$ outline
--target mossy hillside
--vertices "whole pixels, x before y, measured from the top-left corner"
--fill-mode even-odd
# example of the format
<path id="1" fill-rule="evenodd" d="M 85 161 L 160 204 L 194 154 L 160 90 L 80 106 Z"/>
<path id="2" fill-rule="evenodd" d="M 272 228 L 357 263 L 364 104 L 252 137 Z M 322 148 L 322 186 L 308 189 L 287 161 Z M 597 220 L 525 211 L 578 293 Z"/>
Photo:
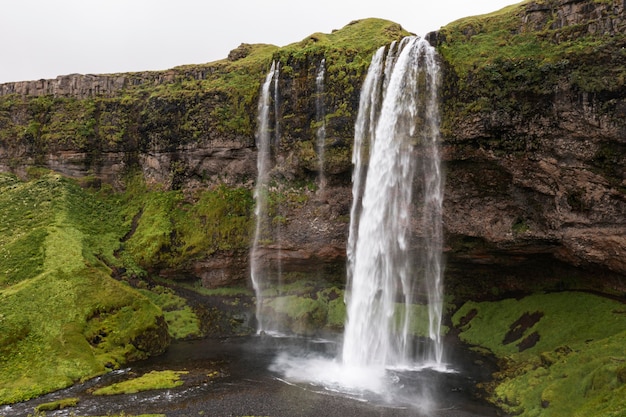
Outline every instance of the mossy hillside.
<path id="1" fill-rule="evenodd" d="M 529 69 L 520 68 L 527 62 L 532 62 L 540 74 L 549 75 L 550 71 L 561 65 L 568 68 L 576 68 L 580 71 L 602 70 L 603 78 L 594 84 L 589 72 L 587 80 L 583 73 L 576 73 L 572 80 L 584 91 L 591 91 L 599 85 L 614 91 L 624 85 L 626 75 L 622 65 L 624 54 L 621 50 L 625 40 L 625 34 L 588 34 L 588 26 L 595 22 L 590 21 L 574 25 L 561 27 L 553 25 L 557 18 L 556 9 L 557 3 L 549 0 L 539 2 L 528 0 L 492 13 L 460 19 L 447 25 L 439 30 L 442 41 L 438 49 L 444 58 L 461 80 L 467 81 L 470 74 L 476 74 L 485 69 L 492 70 L 506 61 L 519 67 L 518 80 L 523 80 Z M 530 4 L 548 4 L 552 7 L 551 16 L 541 28 L 532 27 L 524 21 Z M 604 65 L 607 59 L 611 60 L 612 66 Z M 530 82 L 538 81 L 531 78 Z"/>
<path id="2" fill-rule="evenodd" d="M 200 322 L 196 314 L 187 303 L 185 299 L 175 294 L 173 290 L 169 288 L 158 285 L 149 290 L 147 289 L 138 290 L 156 305 L 160 307 L 163 312 L 170 336 L 174 339 L 182 339 L 198 337 L 202 336 Z"/>
<path id="3" fill-rule="evenodd" d="M 252 213 L 254 202 L 251 191 L 243 187 L 230 187 L 222 184 L 210 189 L 200 191 L 193 195 L 187 195 L 181 190 L 164 190 L 148 187 L 141 178 L 135 177 L 127 182 L 128 186 L 123 198 L 125 203 L 123 210 L 128 227 L 135 221 L 135 228 L 123 244 L 123 254 L 130 260 L 146 270 L 165 267 L 174 267 L 183 269 L 195 260 L 203 258 L 217 251 L 244 251 L 249 247 L 252 225 Z"/>
<path id="4" fill-rule="evenodd" d="M 496 302 L 467 302 L 453 315 L 453 324 L 460 329 L 460 338 L 465 341 L 482 349 L 487 349 L 501 359 L 502 369 L 491 386 L 491 400 L 508 412 L 516 415 L 531 416 L 539 415 L 546 416 L 579 415 L 598 416 L 613 415 L 626 406 L 624 394 L 626 352 L 624 348 L 626 340 L 626 308 L 623 303 L 591 294 L 575 292 L 537 294 L 519 299 L 508 299 Z M 523 316 L 535 315 L 535 319 L 524 323 Z"/>
<path id="5" fill-rule="evenodd" d="M 0 227 L 1 231 L 0 289 L 0 403 L 9 403 L 34 397 L 40 394 L 65 387 L 80 379 L 100 374 L 129 360 L 142 358 L 162 350 L 167 342 L 162 336 L 164 326 L 160 309 L 135 291 L 111 278 L 107 262 L 114 262 L 115 238 L 123 229 L 120 225 L 121 217 L 115 215 L 117 206 L 85 192 L 73 182 L 52 173 L 26 183 L 3 173 L 0 177 Z M 22 239 L 30 250 L 19 250 Z"/>

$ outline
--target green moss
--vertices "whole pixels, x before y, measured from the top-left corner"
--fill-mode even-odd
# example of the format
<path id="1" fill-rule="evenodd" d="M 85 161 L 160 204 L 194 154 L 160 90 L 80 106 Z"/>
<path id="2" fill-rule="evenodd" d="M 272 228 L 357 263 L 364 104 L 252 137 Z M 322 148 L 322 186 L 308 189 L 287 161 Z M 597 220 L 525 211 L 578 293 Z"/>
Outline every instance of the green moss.
<path id="1" fill-rule="evenodd" d="M 509 299 L 496 302 L 467 302 L 452 316 L 453 324 L 461 329 L 460 338 L 468 343 L 488 349 L 502 360 L 503 368 L 492 385 L 492 401 L 505 409 L 509 413 L 525 416 L 600 415 L 614 415 L 625 408 L 624 383 L 619 377 L 626 357 L 623 346 L 626 341 L 626 311 L 621 303 L 591 294 L 566 292 L 549 294 L 537 294 L 519 299 Z M 519 323 L 520 317 L 534 312 L 541 313 L 525 327 Z M 505 343 L 508 334 L 517 330 L 516 338 Z M 521 350 L 521 345 L 532 337 L 533 343 L 527 344 L 526 349 Z"/>
<path id="2" fill-rule="evenodd" d="M 162 312 L 140 294 L 112 279 L 108 261 L 115 262 L 113 253 L 119 245 L 119 239 L 125 232 L 116 208 L 109 200 L 83 190 L 74 183 L 56 175 L 45 175 L 33 181 L 23 182 L 4 174 L 0 178 L 0 224 L 3 255 L 0 259 L 0 326 L 13 332 L 11 336 L 0 336 L 0 403 L 9 403 L 30 398 L 52 390 L 63 388 L 80 379 L 103 373 L 109 367 L 147 356 L 151 352 L 163 348 L 163 340 L 152 346 L 145 346 L 138 342 L 148 334 L 158 332 L 162 326 L 159 322 Z M 15 242 L 26 242 L 35 246 L 27 250 L 19 250 L 20 244 Z"/>
<path id="3" fill-rule="evenodd" d="M 47 403 L 43 403 L 35 407 L 35 412 L 52 411 L 59 410 L 70 407 L 74 407 L 79 403 L 79 398 L 73 397 L 71 398 L 66 398 L 59 400 Z"/>
<path id="4" fill-rule="evenodd" d="M 557 2 L 546 2 L 544 27 L 536 27 L 533 19 L 529 19 L 527 9 L 537 2 L 525 1 L 489 14 L 461 19 L 441 28 L 438 50 L 446 63 L 448 74 L 445 80 L 442 131 L 445 135 L 453 131 L 458 119 L 468 118 L 477 113 L 486 118 L 496 112 L 499 118 L 525 119 L 532 120 L 549 112 L 548 106 L 554 93 L 567 86 L 574 92 L 599 93 L 605 95 L 603 100 L 620 91 L 626 83 L 626 56 L 624 49 L 626 33 L 593 34 L 587 29 L 596 23 L 593 17 L 585 24 L 559 26 L 552 24 L 556 18 Z M 490 148 L 506 147 L 502 150 L 508 153 L 532 150 L 535 145 L 532 137 L 512 139 L 506 137 L 499 137 L 499 142 Z M 498 137 L 503 132 L 493 131 L 494 136 Z"/>
<path id="5" fill-rule="evenodd" d="M 619 366 L 626 360 L 623 347 L 626 340 L 626 331 L 597 341 L 587 342 L 583 347 L 575 349 L 563 348 L 550 352 L 553 359 L 549 361 L 535 362 L 525 368 L 523 372 L 516 371 L 517 375 L 507 373 L 498 376 L 502 378 L 495 390 L 494 397 L 502 404 L 507 412 L 525 416 L 539 415 L 548 417 L 553 416 L 624 416 L 623 412 L 626 408 L 626 385 L 618 379 Z"/>
<path id="6" fill-rule="evenodd" d="M 124 244 L 124 251 L 139 265 L 144 268 L 155 266 L 179 266 L 221 250 L 246 250 L 250 241 L 253 201 L 250 190 L 240 187 L 230 187 L 223 184 L 211 189 L 202 191 L 192 197 L 186 197 L 182 191 L 165 191 L 149 188 L 139 180 L 134 179 L 130 183 L 124 198 L 128 202 L 125 206 L 127 225 L 136 220 L 136 229 Z"/>
<path id="7" fill-rule="evenodd" d="M 187 371 L 178 371 L 166 370 L 164 371 L 152 371 L 139 377 L 131 379 L 104 387 L 96 389 L 93 393 L 95 395 L 106 395 L 129 394 L 150 390 L 174 388 L 183 385 L 183 381 L 180 380 L 180 377 L 188 373 Z"/>

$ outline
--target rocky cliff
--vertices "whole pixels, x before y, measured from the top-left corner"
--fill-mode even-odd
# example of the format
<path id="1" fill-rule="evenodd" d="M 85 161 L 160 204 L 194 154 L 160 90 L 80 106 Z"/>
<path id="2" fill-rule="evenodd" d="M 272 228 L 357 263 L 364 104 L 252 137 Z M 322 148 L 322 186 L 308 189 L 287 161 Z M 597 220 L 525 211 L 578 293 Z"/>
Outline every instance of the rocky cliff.
<path id="1" fill-rule="evenodd" d="M 454 22 L 428 37 L 438 48 L 444 73 L 442 139 L 446 168 L 445 225 L 450 286 L 480 285 L 470 290 L 516 290 L 532 285 L 578 287 L 595 286 L 568 266 L 591 267 L 607 289 L 623 291 L 626 260 L 626 87 L 625 19 L 623 1 L 527 1 L 495 13 Z M 157 72 L 103 76 L 73 75 L 50 80 L 0 85 L 0 170 L 26 175 L 30 166 L 44 166 L 70 176 L 96 178 L 121 188 L 126 174 L 139 168 L 148 184 L 167 190 L 181 190 L 187 203 L 196 204 L 194 192 L 222 185 L 252 189 L 256 171 L 255 127 L 259 87 L 273 59 L 281 64 L 276 111 L 280 140 L 275 154 L 272 222 L 281 227 L 280 241 L 267 241 L 265 254 L 270 266 L 280 258 L 292 270 L 314 264 L 331 274 L 341 275 L 350 202 L 351 146 L 360 85 L 374 49 L 408 34 L 395 24 L 378 20 L 354 22 L 333 34 L 316 34 L 283 49 L 265 45 L 241 45 L 224 61 Z M 247 246 L 240 245 L 233 251 L 217 252 L 208 257 L 196 254 L 174 268 L 161 260 L 145 264 L 168 275 L 191 274 L 204 278 L 207 286 L 245 278 L 245 269 L 237 259 L 245 260 Z M 315 112 L 315 76 L 322 57 L 327 65 L 324 96 L 328 187 L 321 189 L 317 183 L 318 166 L 314 142 L 318 124 Z M 167 251 L 179 244 L 174 233 Z"/>
<path id="2" fill-rule="evenodd" d="M 626 270 L 626 170 L 626 52 L 624 2 L 561 1 L 524 2 L 490 15 L 453 22 L 433 36 L 442 54 L 446 70 L 444 98 L 444 146 L 448 172 L 446 195 L 445 221 L 448 232 L 465 243 L 468 253 L 474 253 L 474 261 L 489 262 L 503 253 L 515 255 L 507 261 L 515 263 L 532 254 L 545 254 L 573 265 L 596 266 L 623 274 Z M 623 290 L 620 278 L 611 283 Z M 537 273 L 531 270 L 527 279 Z"/>

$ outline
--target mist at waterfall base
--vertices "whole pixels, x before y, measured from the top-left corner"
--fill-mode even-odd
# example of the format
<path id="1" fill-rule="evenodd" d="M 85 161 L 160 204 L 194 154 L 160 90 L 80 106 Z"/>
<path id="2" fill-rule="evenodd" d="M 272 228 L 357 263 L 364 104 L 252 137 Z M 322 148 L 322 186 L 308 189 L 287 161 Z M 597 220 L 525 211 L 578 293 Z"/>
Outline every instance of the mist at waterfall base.
<path id="1" fill-rule="evenodd" d="M 443 361 L 443 351 L 440 333 L 442 309 L 441 233 L 442 178 L 438 152 L 439 122 L 437 91 L 439 73 L 434 50 L 426 41 L 417 37 L 409 37 L 378 50 L 374 56 L 362 88 L 356 125 L 353 155 L 353 200 L 347 252 L 348 264 L 346 299 L 347 317 L 343 341 L 322 340 L 313 342 L 317 347 L 279 353 L 269 369 L 283 376 L 285 382 L 306 386 L 310 389 L 342 394 L 365 401 L 373 401 L 427 412 L 436 407 L 434 390 L 425 374 L 453 372 Z M 264 203 L 261 190 L 267 180 L 270 135 L 268 125 L 270 84 L 276 73 L 275 63 L 263 84 L 259 104 L 259 130 L 256 135 L 259 153 L 259 178 L 255 194 L 258 210 Z M 260 334 L 279 334 L 272 326 L 272 320 L 262 312 L 262 276 L 256 271 L 258 236 L 263 226 L 258 223 L 252 253 L 252 280 L 257 293 L 257 311 Z M 317 117 L 319 121 L 321 86 L 324 62 L 320 62 L 316 83 Z M 416 293 L 425 299 L 428 313 L 424 317 L 415 317 Z M 424 338 L 415 338 L 416 320 L 422 320 L 427 332 Z M 321 156 L 323 129 L 318 129 L 318 152 Z M 412 235 L 414 229 L 420 236 L 417 243 Z M 263 216 L 257 211 L 257 219 Z"/>

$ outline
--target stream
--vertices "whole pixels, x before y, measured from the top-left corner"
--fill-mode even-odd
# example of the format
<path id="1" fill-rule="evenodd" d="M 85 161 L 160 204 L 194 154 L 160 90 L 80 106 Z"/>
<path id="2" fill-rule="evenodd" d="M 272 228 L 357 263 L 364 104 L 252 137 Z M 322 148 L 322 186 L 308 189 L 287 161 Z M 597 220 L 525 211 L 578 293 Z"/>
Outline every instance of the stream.
<path id="1" fill-rule="evenodd" d="M 496 409 L 474 399 L 475 382 L 487 379 L 492 368 L 480 358 L 462 347 L 448 347 L 447 356 L 453 359 L 455 372 L 439 372 L 427 369 L 419 371 L 390 371 L 396 392 L 391 396 L 378 393 L 347 393 L 304 382 L 294 382 L 285 377 L 276 367 L 277 358 L 288 354 L 297 361 L 298 355 L 333 357 L 340 344 L 335 340 L 286 337 L 248 336 L 224 339 L 206 339 L 173 343 L 165 354 L 43 396 L 33 400 L 8 406 L 0 406 L 0 416 L 25 417 L 34 413 L 34 408 L 39 404 L 71 397 L 79 398 L 78 406 L 56 411 L 48 411 L 45 416 L 101 416 L 120 413 L 133 415 L 159 412 L 168 416 L 295 416 L 430 416 L 434 417 L 497 416 Z M 146 391 L 139 393 L 108 396 L 96 396 L 91 393 L 94 389 L 144 374 L 154 370 L 184 370 L 189 372 L 181 378 L 185 383 L 178 388 Z M 423 398 L 425 386 L 429 394 L 429 408 L 426 412 L 419 398 Z M 311 368 L 312 373 L 319 371 Z"/>

